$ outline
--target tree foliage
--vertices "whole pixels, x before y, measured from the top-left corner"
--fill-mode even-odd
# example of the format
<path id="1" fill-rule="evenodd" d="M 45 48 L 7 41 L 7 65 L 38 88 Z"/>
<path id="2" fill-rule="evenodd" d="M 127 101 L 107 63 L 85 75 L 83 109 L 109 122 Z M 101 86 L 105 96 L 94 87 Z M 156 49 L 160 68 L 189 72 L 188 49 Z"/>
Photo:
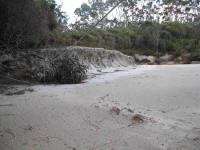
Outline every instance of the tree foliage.
<path id="1" fill-rule="evenodd" d="M 61 12 L 59 7 L 56 4 L 54 0 L 7 0 L 2 2 L 0 6 L 1 7 L 0 20 L 1 18 L 0 30 L 0 49 L 3 50 L 8 49 L 6 50 L 11 50 L 27 48 L 35 48 L 43 46 L 48 44 L 51 39 L 51 33 L 61 25 L 65 17 L 63 13 Z"/>
<path id="2" fill-rule="evenodd" d="M 96 28 L 92 30 L 82 30 L 80 33 L 80 30 L 72 30 L 65 33 L 70 41 L 66 42 L 71 45 L 82 37 L 84 37 L 80 43 L 80 45 L 84 46 L 95 47 L 103 47 L 109 49 L 116 49 L 121 51 L 127 54 L 132 55 L 135 53 L 148 54 L 154 55 L 161 54 L 174 54 L 178 56 L 186 52 L 193 53 L 197 52 L 200 53 L 200 25 L 195 23 L 187 23 L 173 22 L 159 23 L 147 21 L 143 21 L 145 22 L 133 23 L 126 27 L 118 27 L 103 29 Z"/>
<path id="3" fill-rule="evenodd" d="M 82 39 L 78 45 L 97 47 L 103 47 L 111 49 L 117 49 L 131 54 L 135 51 L 145 52 L 154 54 L 161 53 L 174 53 L 179 54 L 186 51 L 198 51 L 200 44 L 199 40 L 200 36 L 199 26 L 200 22 L 199 15 L 200 11 L 199 0 L 180 0 L 176 1 L 170 0 L 107 0 L 89 0 L 88 3 L 84 3 L 78 8 L 75 11 L 76 16 L 78 17 L 76 22 L 68 26 L 66 15 L 61 11 L 61 7 L 56 4 L 54 0 L 9 0 L 1 2 L 0 17 L 2 21 L 0 25 L 0 48 L 5 51 L 6 49 L 11 50 L 29 48 L 33 48 L 53 46 L 63 46 L 74 45 L 78 40 Z M 121 2 L 119 6 L 107 17 L 94 28 L 89 28 L 100 20 L 111 8 L 115 6 L 119 2 Z"/>
<path id="4" fill-rule="evenodd" d="M 132 54 L 136 51 L 144 53 L 158 54 L 161 53 L 173 53 L 177 55 L 186 52 L 194 52 L 199 51 L 200 46 L 199 35 L 200 35 L 199 28 L 200 20 L 199 22 L 200 6 L 198 0 L 176 0 L 178 1 L 170 0 L 126 0 L 122 1 L 118 0 L 108 0 L 104 1 L 100 0 L 89 0 L 88 4 L 81 5 L 81 9 L 78 7 L 79 14 L 76 13 L 80 20 L 73 25 L 80 28 L 73 28 L 70 32 L 70 36 L 73 40 L 67 43 L 73 44 L 77 40 L 82 39 L 79 45 L 102 47 L 120 50 L 128 54 Z M 101 14 L 105 14 L 120 1 L 121 3 L 112 14 L 103 20 L 100 25 L 95 28 L 91 28 L 89 27 L 102 18 Z M 83 26 L 83 22 L 85 22 L 85 26 Z"/>

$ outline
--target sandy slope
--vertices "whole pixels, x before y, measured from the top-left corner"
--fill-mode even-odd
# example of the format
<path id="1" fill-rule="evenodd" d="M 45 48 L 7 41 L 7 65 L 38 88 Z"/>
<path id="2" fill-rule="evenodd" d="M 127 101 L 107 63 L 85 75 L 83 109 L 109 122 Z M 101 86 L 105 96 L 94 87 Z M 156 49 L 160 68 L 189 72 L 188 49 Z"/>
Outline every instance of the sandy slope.
<path id="1" fill-rule="evenodd" d="M 144 67 L 129 71 L 112 73 L 96 77 L 84 84 L 79 85 L 43 86 L 34 86 L 34 92 L 16 96 L 10 96 L 0 95 L 0 146 L 0 150 L 93 150 L 200 150 L 200 65 L 176 65 L 174 66 L 158 66 Z M 131 119 L 134 114 L 141 114 L 145 117 L 143 123 L 132 124 Z M 109 112 L 114 105 L 122 110 L 119 115 Z M 6 106 L 1 106 L 6 104 L 13 104 Z M 133 113 L 127 110 L 135 110 Z M 114 80 L 111 80 L 113 76 Z"/>

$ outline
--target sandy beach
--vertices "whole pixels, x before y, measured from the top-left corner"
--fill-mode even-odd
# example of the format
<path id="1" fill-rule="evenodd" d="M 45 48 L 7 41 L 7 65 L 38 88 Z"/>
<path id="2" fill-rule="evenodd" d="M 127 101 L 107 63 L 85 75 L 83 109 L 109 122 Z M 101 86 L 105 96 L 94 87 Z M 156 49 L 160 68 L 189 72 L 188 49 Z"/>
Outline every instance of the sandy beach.
<path id="1" fill-rule="evenodd" d="M 200 65 L 173 65 L 169 66 L 138 66 L 137 69 L 131 69 L 124 71 L 119 71 L 112 73 L 103 74 L 91 79 L 82 84 L 72 85 L 37 85 L 29 87 L 33 89 L 33 92 L 27 92 L 22 95 L 16 95 L 10 96 L 4 95 L 0 95 L 0 150 L 200 150 Z M 138 119 L 134 120 L 134 116 L 142 116 Z"/>

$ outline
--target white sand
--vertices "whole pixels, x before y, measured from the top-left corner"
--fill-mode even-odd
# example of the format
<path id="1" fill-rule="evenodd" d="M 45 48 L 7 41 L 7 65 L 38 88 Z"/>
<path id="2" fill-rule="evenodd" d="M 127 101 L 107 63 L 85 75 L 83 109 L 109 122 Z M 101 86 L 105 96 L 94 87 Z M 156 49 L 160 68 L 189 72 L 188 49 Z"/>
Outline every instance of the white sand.
<path id="1" fill-rule="evenodd" d="M 200 65 L 176 65 L 172 66 L 146 66 L 140 67 L 135 70 L 104 74 L 95 78 L 88 80 L 87 83 L 76 85 L 63 85 L 33 86 L 35 92 L 16 96 L 10 96 L 0 95 L 0 105 L 13 104 L 10 106 L 0 106 L 0 150 L 200 150 Z M 141 114 L 146 117 L 144 123 L 131 125 L 131 117 L 135 114 Z M 119 116 L 109 111 L 114 105 L 122 110 Z M 131 109 L 135 111 L 134 113 L 128 112 L 127 109 Z"/>

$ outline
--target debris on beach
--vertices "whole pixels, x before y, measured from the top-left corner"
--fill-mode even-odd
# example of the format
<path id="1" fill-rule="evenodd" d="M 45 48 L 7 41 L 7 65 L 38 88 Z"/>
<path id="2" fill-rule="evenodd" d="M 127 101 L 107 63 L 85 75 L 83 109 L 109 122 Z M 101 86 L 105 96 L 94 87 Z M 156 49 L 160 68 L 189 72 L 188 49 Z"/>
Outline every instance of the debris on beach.
<path id="1" fill-rule="evenodd" d="M 16 95 L 22 95 L 26 93 L 27 92 L 34 92 L 34 89 L 30 88 L 26 88 L 28 89 L 24 89 L 16 91 L 8 91 L 5 95 L 11 96 Z"/>
<path id="2" fill-rule="evenodd" d="M 145 117 L 144 116 L 139 114 L 134 114 L 136 115 L 132 116 L 131 120 L 132 124 L 133 126 L 133 124 L 144 123 Z"/>
<path id="3" fill-rule="evenodd" d="M 119 115 L 121 110 L 117 107 L 112 107 L 110 111 L 111 113 L 115 113 L 113 114 Z"/>

